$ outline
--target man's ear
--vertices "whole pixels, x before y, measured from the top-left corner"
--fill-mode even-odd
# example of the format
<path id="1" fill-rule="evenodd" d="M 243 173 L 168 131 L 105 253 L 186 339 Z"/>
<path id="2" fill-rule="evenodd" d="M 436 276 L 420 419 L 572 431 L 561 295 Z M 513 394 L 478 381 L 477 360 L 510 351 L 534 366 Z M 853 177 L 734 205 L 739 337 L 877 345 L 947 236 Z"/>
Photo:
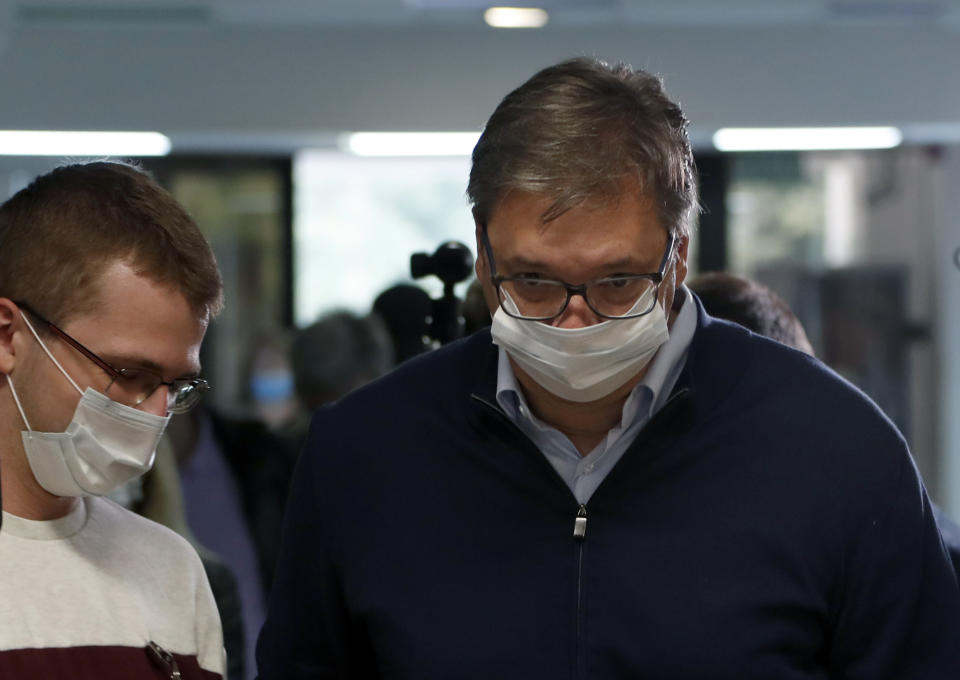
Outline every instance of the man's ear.
<path id="1" fill-rule="evenodd" d="M 475 263 L 475 270 L 477 278 L 481 285 L 485 302 L 492 317 L 496 312 L 499 305 L 494 287 L 491 283 L 491 275 L 487 252 L 483 245 L 483 229 L 482 224 L 474 212 L 474 216 L 476 231 L 477 255 Z"/>
<path id="2" fill-rule="evenodd" d="M 475 262 L 475 272 L 477 277 L 481 282 L 485 282 L 490 278 L 489 267 L 487 261 L 486 252 L 483 246 L 482 233 L 483 228 L 475 213 L 474 215 L 475 227 L 476 249 L 477 256 Z"/>
<path id="3" fill-rule="evenodd" d="M 17 305 L 7 298 L 0 297 L 0 373 L 5 375 L 11 373 L 15 364 L 16 352 L 14 346 L 14 332 L 17 325 L 16 322 L 20 313 Z"/>
<path id="4" fill-rule="evenodd" d="M 687 261 L 690 235 L 684 235 L 679 238 L 677 248 L 675 276 L 675 287 L 679 288 L 684 281 L 688 272 Z"/>

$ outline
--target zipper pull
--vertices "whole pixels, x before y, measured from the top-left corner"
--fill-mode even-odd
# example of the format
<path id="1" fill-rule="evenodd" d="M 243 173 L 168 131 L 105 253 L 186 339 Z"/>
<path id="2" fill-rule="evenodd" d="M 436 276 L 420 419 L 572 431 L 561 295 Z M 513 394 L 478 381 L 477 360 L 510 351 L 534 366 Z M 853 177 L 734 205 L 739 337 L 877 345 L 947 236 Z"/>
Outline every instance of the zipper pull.
<path id="1" fill-rule="evenodd" d="M 573 537 L 579 539 L 583 539 L 585 536 L 587 521 L 586 506 L 581 503 L 575 521 Z"/>

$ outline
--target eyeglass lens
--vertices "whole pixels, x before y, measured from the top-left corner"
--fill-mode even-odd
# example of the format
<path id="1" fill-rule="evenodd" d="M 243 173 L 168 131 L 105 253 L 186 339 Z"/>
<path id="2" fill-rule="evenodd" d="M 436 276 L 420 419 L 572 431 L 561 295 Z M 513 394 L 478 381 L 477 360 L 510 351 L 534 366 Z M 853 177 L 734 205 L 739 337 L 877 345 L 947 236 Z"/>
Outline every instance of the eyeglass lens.
<path id="1" fill-rule="evenodd" d="M 172 402 L 168 409 L 171 413 L 183 413 L 188 411 L 194 407 L 201 399 L 207 387 L 207 383 L 199 380 L 185 380 L 176 382 L 172 391 Z"/>
<path id="2" fill-rule="evenodd" d="M 656 296 L 651 294 L 657 284 L 649 278 L 637 276 L 604 279 L 588 284 L 583 292 L 587 303 L 594 311 L 604 316 L 614 318 L 648 313 L 655 306 Z M 562 312 L 568 301 L 568 289 L 562 282 L 549 280 L 517 278 L 500 281 L 501 297 L 505 291 L 513 301 L 520 316 L 530 318 L 548 318 L 556 316 Z"/>
<path id="3" fill-rule="evenodd" d="M 162 377 L 150 371 L 126 369 L 110 383 L 105 393 L 112 398 L 127 405 L 136 406 L 147 400 L 164 382 Z M 182 379 L 173 381 L 169 389 L 166 409 L 172 413 L 182 413 L 188 411 L 199 402 L 207 385 L 201 379 Z"/>

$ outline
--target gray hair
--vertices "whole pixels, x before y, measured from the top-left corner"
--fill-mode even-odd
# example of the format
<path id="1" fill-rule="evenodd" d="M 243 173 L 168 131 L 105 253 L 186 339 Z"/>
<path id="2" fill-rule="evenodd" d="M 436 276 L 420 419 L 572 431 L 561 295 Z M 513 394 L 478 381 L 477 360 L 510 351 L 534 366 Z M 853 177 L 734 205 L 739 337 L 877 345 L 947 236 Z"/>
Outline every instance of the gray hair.
<path id="1" fill-rule="evenodd" d="M 295 334 L 291 348 L 290 359 L 297 394 L 310 411 L 325 403 L 339 399 L 354 389 L 382 375 L 391 369 L 393 364 L 393 349 L 389 334 L 382 320 L 375 313 L 362 317 L 347 310 L 337 310 L 328 313 Z"/>
<path id="2" fill-rule="evenodd" d="M 591 59 L 577 57 L 542 70 L 505 97 L 490 118 L 474 150 L 467 193 L 478 222 L 485 225 L 496 206 L 509 192 L 519 190 L 550 197 L 554 201 L 542 217 L 545 223 L 589 199 L 614 200 L 623 194 L 625 180 L 637 178 L 642 196 L 655 202 L 661 223 L 675 236 L 689 235 L 690 222 L 698 206 L 694 164 L 686 128 L 687 122 L 679 106 L 666 95 L 660 78 L 624 64 L 611 65 Z"/>

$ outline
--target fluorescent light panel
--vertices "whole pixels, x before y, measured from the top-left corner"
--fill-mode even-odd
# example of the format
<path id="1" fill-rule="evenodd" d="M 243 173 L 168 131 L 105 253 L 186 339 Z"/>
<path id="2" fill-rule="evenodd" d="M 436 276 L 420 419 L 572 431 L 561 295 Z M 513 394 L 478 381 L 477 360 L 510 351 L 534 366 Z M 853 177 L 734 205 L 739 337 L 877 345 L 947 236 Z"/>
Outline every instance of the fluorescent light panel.
<path id="1" fill-rule="evenodd" d="M 896 127 L 811 127 L 809 128 L 727 128 L 719 130 L 713 135 L 713 144 L 719 151 L 770 151 L 815 150 L 877 149 L 897 147 L 902 141 L 902 133 Z"/>
<path id="2" fill-rule="evenodd" d="M 344 136 L 340 144 L 348 151 L 359 156 L 469 156 L 480 137 L 478 132 L 356 132 Z"/>
<path id="3" fill-rule="evenodd" d="M 484 19 L 489 26 L 497 28 L 539 28 L 545 25 L 549 19 L 548 13 L 544 9 L 534 8 L 506 7 L 491 7 L 484 12 Z"/>
<path id="4" fill-rule="evenodd" d="M 35 156 L 160 156 L 168 154 L 171 148 L 170 140 L 165 136 L 156 132 L 53 131 L 22 130 L 0 130 L 0 155 Z"/>

